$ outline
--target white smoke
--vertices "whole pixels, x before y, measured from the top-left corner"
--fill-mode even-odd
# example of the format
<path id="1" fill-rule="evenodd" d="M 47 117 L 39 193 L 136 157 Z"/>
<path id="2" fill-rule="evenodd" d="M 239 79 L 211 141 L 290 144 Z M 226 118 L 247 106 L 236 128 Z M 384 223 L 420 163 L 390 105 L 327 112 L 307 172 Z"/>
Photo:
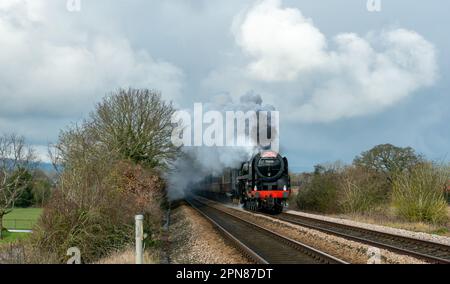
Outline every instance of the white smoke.
<path id="1" fill-rule="evenodd" d="M 242 162 L 249 160 L 252 156 L 260 150 L 256 143 L 245 147 L 209 147 L 205 146 L 195 147 L 182 147 L 183 154 L 175 161 L 173 171 L 167 176 L 168 182 L 168 195 L 169 199 L 178 199 L 184 197 L 185 193 L 189 190 L 191 185 L 200 181 L 210 174 L 219 175 L 227 168 L 239 168 Z M 275 111 L 274 107 L 269 105 L 264 105 L 261 96 L 252 92 L 250 92 L 240 97 L 239 102 L 233 102 L 230 96 L 226 94 L 215 97 L 214 101 L 204 105 L 204 111 L 212 110 L 219 111 L 223 113 L 227 111 L 241 111 L 245 112 L 250 111 Z M 271 128 L 272 135 L 278 135 L 278 129 Z"/>

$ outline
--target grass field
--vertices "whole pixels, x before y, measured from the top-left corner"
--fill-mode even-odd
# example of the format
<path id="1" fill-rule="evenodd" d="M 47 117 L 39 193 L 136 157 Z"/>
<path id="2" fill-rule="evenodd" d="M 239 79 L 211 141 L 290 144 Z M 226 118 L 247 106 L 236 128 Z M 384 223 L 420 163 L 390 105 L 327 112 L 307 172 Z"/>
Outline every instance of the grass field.
<path id="1" fill-rule="evenodd" d="M 4 217 L 3 224 L 5 228 L 10 229 L 17 229 L 28 230 L 32 228 L 38 219 L 42 212 L 42 208 L 16 208 L 9 214 Z"/>
<path id="2" fill-rule="evenodd" d="M 3 233 L 3 239 L 0 239 L 0 245 L 3 244 L 11 243 L 29 237 L 30 234 L 28 233 L 12 233 L 5 231 Z"/>

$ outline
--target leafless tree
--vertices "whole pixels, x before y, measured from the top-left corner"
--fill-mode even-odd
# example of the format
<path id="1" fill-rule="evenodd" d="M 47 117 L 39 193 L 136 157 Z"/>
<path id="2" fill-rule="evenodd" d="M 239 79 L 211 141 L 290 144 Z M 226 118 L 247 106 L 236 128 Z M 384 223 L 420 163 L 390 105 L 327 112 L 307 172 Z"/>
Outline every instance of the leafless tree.
<path id="1" fill-rule="evenodd" d="M 24 137 L 13 134 L 5 134 L 0 137 L 0 239 L 2 238 L 3 222 L 3 217 L 11 212 L 14 208 L 16 202 L 27 185 L 23 183 L 23 177 L 27 174 L 27 170 L 31 167 L 35 159 L 34 154 L 32 149 L 26 145 Z"/>
<path id="2" fill-rule="evenodd" d="M 121 89 L 109 96 L 105 97 L 103 101 L 97 105 L 96 111 L 91 114 L 91 119 L 88 125 L 87 129 L 92 135 L 91 137 L 98 143 L 105 145 L 108 151 L 118 153 L 121 157 L 152 168 L 158 167 L 162 168 L 166 167 L 175 157 L 179 153 L 179 148 L 175 147 L 171 142 L 172 126 L 171 120 L 175 110 L 172 104 L 166 102 L 161 98 L 161 94 L 155 91 L 146 89 Z"/>

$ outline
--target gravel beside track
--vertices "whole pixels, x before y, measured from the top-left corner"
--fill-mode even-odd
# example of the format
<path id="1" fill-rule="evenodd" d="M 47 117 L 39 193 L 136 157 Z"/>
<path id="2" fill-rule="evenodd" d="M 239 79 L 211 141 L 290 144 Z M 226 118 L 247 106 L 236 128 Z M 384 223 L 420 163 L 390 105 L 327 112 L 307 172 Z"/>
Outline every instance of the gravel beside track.
<path id="1" fill-rule="evenodd" d="M 324 232 L 371 245 L 375 247 L 383 248 L 403 254 L 410 255 L 424 260 L 431 263 L 439 263 L 450 264 L 450 246 L 421 239 L 399 235 L 362 227 L 339 223 L 329 220 L 320 219 L 309 216 L 287 213 L 277 214 L 274 218 L 284 221 Z"/>
<path id="2" fill-rule="evenodd" d="M 450 246 L 450 237 L 441 236 L 433 234 L 418 232 L 378 225 L 359 222 L 346 219 L 330 217 L 321 215 L 301 212 L 293 210 L 289 210 L 284 212 L 286 213 L 318 219 L 352 226 L 359 227 L 366 229 L 375 230 L 387 233 L 405 237 L 415 238 L 421 240 L 442 244 Z"/>
<path id="3" fill-rule="evenodd" d="M 180 264 L 249 264 L 252 263 L 237 250 L 231 246 L 229 242 L 221 236 L 211 224 L 194 209 L 187 205 L 181 205 L 172 211 L 171 218 L 171 223 L 169 228 L 170 256 L 171 263 Z"/>

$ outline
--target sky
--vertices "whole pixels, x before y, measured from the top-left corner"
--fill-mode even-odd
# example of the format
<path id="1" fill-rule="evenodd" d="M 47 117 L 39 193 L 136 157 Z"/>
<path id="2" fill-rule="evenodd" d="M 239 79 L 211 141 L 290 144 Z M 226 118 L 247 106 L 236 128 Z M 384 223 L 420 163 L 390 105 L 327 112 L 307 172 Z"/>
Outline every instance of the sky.
<path id="1" fill-rule="evenodd" d="M 102 97 L 120 87 L 159 89 L 166 100 L 173 100 L 178 108 L 193 108 L 194 102 L 211 102 L 224 95 L 236 100 L 248 92 L 260 94 L 265 104 L 273 105 L 280 113 L 281 152 L 289 158 L 292 171 L 309 171 L 316 164 L 336 161 L 351 162 L 356 155 L 378 144 L 385 143 L 412 147 L 430 159 L 449 161 L 450 125 L 450 82 L 450 42 L 448 35 L 450 1 L 435 1 L 381 0 L 380 11 L 368 11 L 366 0 L 295 1 L 291 0 L 163 0 L 80 0 L 80 6 L 73 0 L 0 0 L 0 133 L 13 132 L 23 135 L 37 150 L 42 160 L 46 160 L 47 144 L 56 142 L 61 129 L 86 117 Z"/>

